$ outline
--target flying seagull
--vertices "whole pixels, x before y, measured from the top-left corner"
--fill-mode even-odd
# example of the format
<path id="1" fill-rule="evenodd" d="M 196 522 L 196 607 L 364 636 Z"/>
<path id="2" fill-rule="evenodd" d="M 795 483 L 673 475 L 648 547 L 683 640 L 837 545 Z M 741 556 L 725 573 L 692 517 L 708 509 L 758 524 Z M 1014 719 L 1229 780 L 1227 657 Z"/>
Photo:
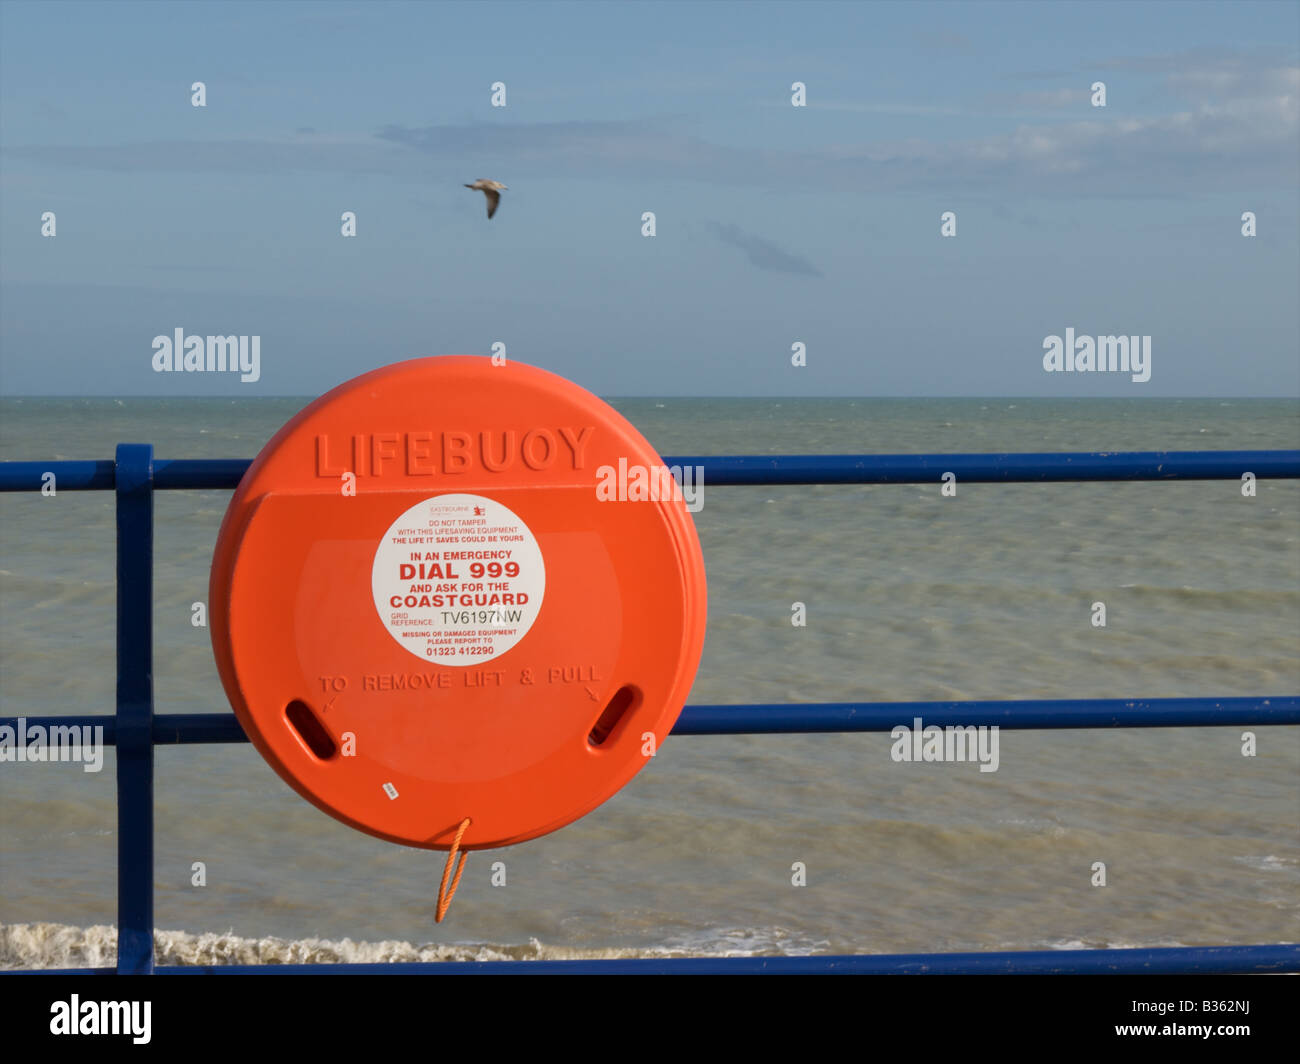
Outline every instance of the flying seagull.
<path id="1" fill-rule="evenodd" d="M 494 180 L 479 178 L 472 184 L 465 184 L 467 188 L 483 191 L 486 197 L 488 219 L 492 218 L 498 206 L 500 198 L 499 190 L 508 190 L 508 187 Z"/>

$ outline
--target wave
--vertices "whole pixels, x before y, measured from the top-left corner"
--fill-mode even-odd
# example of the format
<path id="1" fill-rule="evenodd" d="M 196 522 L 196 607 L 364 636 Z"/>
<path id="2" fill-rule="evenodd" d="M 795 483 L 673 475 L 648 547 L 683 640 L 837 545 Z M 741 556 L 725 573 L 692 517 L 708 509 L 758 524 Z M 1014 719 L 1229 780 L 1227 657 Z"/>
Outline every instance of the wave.
<path id="1" fill-rule="evenodd" d="M 575 948 L 543 944 L 535 938 L 522 945 L 484 944 L 416 944 L 395 940 L 372 942 L 310 938 L 292 940 L 275 937 L 252 938 L 226 933 L 154 930 L 155 963 L 160 966 L 418 963 L 457 961 L 575 960 L 711 956 L 804 955 L 827 950 L 828 942 L 806 940 L 779 927 L 759 930 L 726 930 L 688 936 L 664 947 Z M 0 969 L 113 968 L 117 959 L 117 929 L 109 925 L 80 926 L 40 923 L 0 925 Z"/>

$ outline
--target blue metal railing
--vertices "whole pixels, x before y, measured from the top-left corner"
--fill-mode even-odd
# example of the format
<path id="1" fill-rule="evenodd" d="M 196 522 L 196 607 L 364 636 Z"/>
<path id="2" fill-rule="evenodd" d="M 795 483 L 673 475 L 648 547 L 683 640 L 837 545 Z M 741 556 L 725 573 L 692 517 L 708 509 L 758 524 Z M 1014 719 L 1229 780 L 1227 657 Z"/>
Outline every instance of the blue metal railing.
<path id="1" fill-rule="evenodd" d="M 248 741 L 233 714 L 154 714 L 152 680 L 153 491 L 165 489 L 234 489 L 250 464 L 247 460 L 155 460 L 149 444 L 120 444 L 114 461 L 0 462 L 0 491 L 40 491 L 49 472 L 60 490 L 114 490 L 117 497 L 117 714 L 29 719 L 31 725 L 103 725 L 105 742 L 117 745 L 118 829 L 118 974 L 153 973 L 153 746 Z M 717 485 L 936 483 L 947 472 L 961 481 L 980 483 L 1191 479 L 1300 478 L 1300 450 L 1110 453 L 668 457 L 666 466 L 700 467 L 705 481 Z M 710 734 L 885 731 L 921 715 L 929 724 L 1041 728 L 1300 725 L 1300 695 L 1262 698 L 1182 698 L 686 706 L 673 734 Z M 1300 971 L 1300 944 L 1263 944 L 1219 947 L 896 955 L 443 963 L 433 964 L 164 968 L 159 971 L 514 972 L 736 972 L 1005 973 L 1178 972 L 1218 973 Z M 17 719 L 0 720 L 16 729 Z"/>
<path id="2" fill-rule="evenodd" d="M 1300 450 L 1251 450 L 1243 451 L 943 454 L 911 455 L 665 456 L 665 466 L 701 467 L 708 485 L 771 485 L 936 483 L 944 472 L 952 472 L 959 481 L 973 483 L 1222 479 L 1235 479 L 1250 471 L 1258 478 L 1300 478 Z M 109 460 L 0 463 L 0 491 L 40 491 L 44 473 L 55 472 L 59 490 L 114 490 L 116 462 Z M 153 460 L 153 484 L 156 489 L 234 489 L 252 461 L 241 459 L 190 460 Z"/>

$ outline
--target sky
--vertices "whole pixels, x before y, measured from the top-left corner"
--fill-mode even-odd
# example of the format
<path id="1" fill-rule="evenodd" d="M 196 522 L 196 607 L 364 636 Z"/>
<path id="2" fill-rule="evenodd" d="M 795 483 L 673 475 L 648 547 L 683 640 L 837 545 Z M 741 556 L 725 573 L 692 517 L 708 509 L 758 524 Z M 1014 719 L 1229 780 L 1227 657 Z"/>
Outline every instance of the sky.
<path id="1" fill-rule="evenodd" d="M 770 3 L 680 2 L 616 3 L 0 2 L 0 395 L 316 395 L 368 369 L 419 355 L 502 351 L 610 396 L 1300 396 L 1300 5 L 1293 3 Z M 182 334 L 258 337 L 258 376 L 155 370 L 155 337 Z M 1044 343 L 1070 329 L 1077 336 L 1150 336 L 1150 374 L 1046 371 Z M 490 221 L 482 194 L 462 187 L 482 176 L 510 186 Z M 955 213 L 955 236 L 941 235 L 943 212 Z M 204 83 L 205 106 L 193 106 L 193 83 Z"/>

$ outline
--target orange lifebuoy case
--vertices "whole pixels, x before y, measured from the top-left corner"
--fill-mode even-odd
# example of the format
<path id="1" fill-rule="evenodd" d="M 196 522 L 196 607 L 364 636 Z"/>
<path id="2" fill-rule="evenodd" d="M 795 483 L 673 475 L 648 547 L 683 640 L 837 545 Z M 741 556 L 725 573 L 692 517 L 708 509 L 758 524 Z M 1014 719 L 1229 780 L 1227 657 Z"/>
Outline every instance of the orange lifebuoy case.
<path id="1" fill-rule="evenodd" d="M 268 442 L 238 486 L 220 530 L 210 577 L 211 631 L 218 670 L 233 709 L 257 749 L 286 781 L 321 809 L 363 831 L 406 845 L 445 849 L 464 817 L 466 850 L 502 846 L 540 836 L 582 816 L 621 789 L 657 750 L 677 719 L 698 667 L 705 633 L 706 587 L 702 555 L 691 516 L 653 447 L 619 413 L 580 386 L 538 368 L 468 355 L 405 361 L 356 377 L 304 408 Z"/>

